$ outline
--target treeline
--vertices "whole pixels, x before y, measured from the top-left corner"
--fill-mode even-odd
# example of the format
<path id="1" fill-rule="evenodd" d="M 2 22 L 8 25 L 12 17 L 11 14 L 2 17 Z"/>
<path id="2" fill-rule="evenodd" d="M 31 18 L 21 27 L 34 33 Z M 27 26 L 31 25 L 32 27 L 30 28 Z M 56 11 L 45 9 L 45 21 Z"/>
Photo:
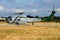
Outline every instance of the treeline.
<path id="1" fill-rule="evenodd" d="M 28 18 L 39 18 L 39 16 L 35 16 L 27 15 Z"/>
<path id="2" fill-rule="evenodd" d="M 60 17 L 56 17 L 55 16 L 54 21 L 59 22 L 60 22 Z"/>
<path id="3" fill-rule="evenodd" d="M 48 21 L 44 21 L 47 22 L 60 22 L 60 17 L 55 16 L 53 17 L 41 17 L 41 19 L 47 18 L 46 19 L 50 18 L 50 20 Z"/>
<path id="4" fill-rule="evenodd" d="M 60 22 L 60 17 L 56 16 L 50 18 L 52 19 L 48 21 L 49 23 L 49 21 L 52 22 Z M 40 18 L 42 20 L 49 18 L 50 17 L 43 17 L 35 16 L 27 15 L 28 18 Z M 4 19 L 0 19 L 0 21 L 7 21 L 9 17 L 10 18 L 12 17 L 11 16 L 7 17 L 0 17 Z"/>

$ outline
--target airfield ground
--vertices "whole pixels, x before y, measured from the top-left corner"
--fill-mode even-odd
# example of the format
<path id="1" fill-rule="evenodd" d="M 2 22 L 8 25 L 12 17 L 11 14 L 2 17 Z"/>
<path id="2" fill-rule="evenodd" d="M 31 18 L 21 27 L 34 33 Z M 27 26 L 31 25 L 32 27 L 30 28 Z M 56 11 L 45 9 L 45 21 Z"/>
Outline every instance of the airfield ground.
<path id="1" fill-rule="evenodd" d="M 12 24 L 8 24 L 4 22 L 5 23 L 0 23 L 0 40 L 60 40 L 60 23 L 52 22 L 44 22 L 34 23 L 34 24 L 33 26 L 30 22 L 28 25 L 18 25 Z"/>

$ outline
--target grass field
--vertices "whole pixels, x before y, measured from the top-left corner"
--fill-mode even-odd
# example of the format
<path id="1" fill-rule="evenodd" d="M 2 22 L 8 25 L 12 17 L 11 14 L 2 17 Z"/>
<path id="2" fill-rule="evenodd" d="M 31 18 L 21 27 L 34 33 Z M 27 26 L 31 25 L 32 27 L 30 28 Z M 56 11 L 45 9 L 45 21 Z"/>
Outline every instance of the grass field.
<path id="1" fill-rule="evenodd" d="M 15 25 L 11 24 L 7 25 L 0 25 L 0 40 L 60 40 L 60 23 L 50 22 L 51 23 L 47 22 L 41 22 L 37 23 L 34 23 L 34 25 L 31 25 L 31 23 L 27 25 Z"/>

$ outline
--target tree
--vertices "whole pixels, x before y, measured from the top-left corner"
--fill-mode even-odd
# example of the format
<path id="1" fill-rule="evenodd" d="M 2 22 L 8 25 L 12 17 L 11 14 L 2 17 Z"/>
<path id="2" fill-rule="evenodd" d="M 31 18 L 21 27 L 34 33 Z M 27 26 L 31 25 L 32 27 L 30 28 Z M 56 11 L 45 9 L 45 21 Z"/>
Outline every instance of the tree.
<path id="1" fill-rule="evenodd" d="M 8 18 L 12 18 L 10 15 Z"/>
<path id="2" fill-rule="evenodd" d="M 33 16 L 29 15 L 27 15 L 27 17 L 31 18 L 35 18 Z"/>
<path id="3" fill-rule="evenodd" d="M 39 18 L 39 16 L 35 16 L 35 18 Z"/>

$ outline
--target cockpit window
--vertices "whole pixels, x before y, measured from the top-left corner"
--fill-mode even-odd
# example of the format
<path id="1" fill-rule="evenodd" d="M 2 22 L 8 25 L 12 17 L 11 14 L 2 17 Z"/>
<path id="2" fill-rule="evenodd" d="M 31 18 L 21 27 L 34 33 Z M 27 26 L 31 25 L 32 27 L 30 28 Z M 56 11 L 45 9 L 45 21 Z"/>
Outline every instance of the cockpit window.
<path id="1" fill-rule="evenodd" d="M 10 21 L 13 21 L 11 20 L 13 19 L 9 18 Z"/>
<path id="2" fill-rule="evenodd" d="M 20 19 L 17 20 L 20 21 Z"/>

